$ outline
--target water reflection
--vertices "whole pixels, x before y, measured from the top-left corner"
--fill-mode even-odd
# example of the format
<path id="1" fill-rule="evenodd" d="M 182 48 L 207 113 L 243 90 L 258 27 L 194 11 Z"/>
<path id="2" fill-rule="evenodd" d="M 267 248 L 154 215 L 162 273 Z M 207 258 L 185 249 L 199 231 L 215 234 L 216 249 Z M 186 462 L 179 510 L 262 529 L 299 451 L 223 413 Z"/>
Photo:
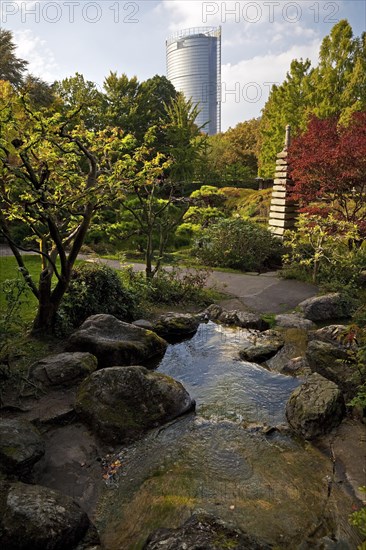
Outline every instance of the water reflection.
<path id="1" fill-rule="evenodd" d="M 224 327 L 211 323 L 201 324 L 195 336 L 190 340 L 169 346 L 167 351 L 159 366 L 158 370 L 165 373 L 182 382 L 192 397 L 196 400 L 198 413 L 206 418 L 220 420 L 227 419 L 240 422 L 264 422 L 271 425 L 284 422 L 284 407 L 289 395 L 299 384 L 299 380 L 271 372 L 260 366 L 239 359 L 239 350 L 253 340 L 253 332 L 249 330 Z"/>

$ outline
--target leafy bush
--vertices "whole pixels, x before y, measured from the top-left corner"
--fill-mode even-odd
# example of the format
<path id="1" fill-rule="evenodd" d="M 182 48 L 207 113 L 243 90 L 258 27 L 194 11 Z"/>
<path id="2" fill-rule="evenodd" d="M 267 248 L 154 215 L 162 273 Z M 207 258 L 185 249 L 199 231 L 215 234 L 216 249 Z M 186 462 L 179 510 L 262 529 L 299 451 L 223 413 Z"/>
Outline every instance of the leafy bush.
<path id="1" fill-rule="evenodd" d="M 192 269 L 185 271 L 174 269 L 170 271 L 160 270 L 150 283 L 148 289 L 148 298 L 152 303 L 159 304 L 182 304 L 193 303 L 197 305 L 206 305 L 212 302 L 212 297 L 209 291 L 204 288 L 210 271 L 204 270 Z"/>
<path id="2" fill-rule="evenodd" d="M 350 521 L 351 525 L 357 527 L 360 533 L 363 537 L 366 537 L 366 506 L 362 506 L 359 510 L 352 513 L 350 517 Z M 366 493 L 366 487 L 364 486 L 359 489 L 363 491 L 362 492 Z M 363 544 L 357 548 L 359 548 L 359 550 L 363 550 L 364 548 L 364 544 Z"/>
<path id="3" fill-rule="evenodd" d="M 0 316 L 0 362 L 7 355 L 11 346 L 12 340 L 13 337 L 25 328 L 25 324 L 20 312 L 23 303 L 28 302 L 27 293 L 28 287 L 24 280 L 18 279 L 7 279 L 0 284 L 0 289 L 5 298 L 5 307 L 1 309 Z"/>
<path id="4" fill-rule="evenodd" d="M 269 230 L 251 222 L 239 218 L 233 219 L 223 219 L 203 230 L 202 234 L 195 244 L 194 252 L 198 259 L 206 265 L 240 269 L 244 271 L 261 271 L 271 267 L 280 265 L 282 249 L 281 241 L 272 235 Z"/>
<path id="5" fill-rule="evenodd" d="M 324 218 L 318 214 L 301 214 L 295 227 L 297 231 L 289 231 L 285 232 L 284 244 L 289 252 L 284 257 L 284 275 L 288 272 L 295 278 L 307 279 L 320 284 L 325 291 L 335 291 L 340 290 L 344 291 L 346 287 L 352 288 L 356 286 L 360 275 L 366 264 L 366 247 L 364 243 L 358 247 L 355 243 L 361 241 L 355 224 L 335 219 L 331 214 Z"/>
<path id="6" fill-rule="evenodd" d="M 62 303 L 59 309 L 56 330 L 60 335 L 67 334 L 82 323 L 88 316 L 101 313 L 114 315 L 122 320 L 129 321 L 132 319 L 136 303 L 136 297 L 134 293 L 124 285 L 117 271 L 105 265 L 95 264 L 83 264 L 74 268 L 69 288 L 63 299 Z"/>

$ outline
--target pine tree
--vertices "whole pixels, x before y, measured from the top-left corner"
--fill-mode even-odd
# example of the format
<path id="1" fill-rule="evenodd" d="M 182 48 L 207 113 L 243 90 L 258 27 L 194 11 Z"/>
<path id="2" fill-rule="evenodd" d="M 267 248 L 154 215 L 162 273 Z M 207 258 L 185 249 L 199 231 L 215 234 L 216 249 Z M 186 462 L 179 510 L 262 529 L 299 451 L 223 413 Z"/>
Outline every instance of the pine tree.
<path id="1" fill-rule="evenodd" d="M 19 58 L 15 55 L 16 46 L 13 41 L 13 37 L 10 31 L 0 28 L 0 80 L 9 81 L 13 86 L 18 87 L 23 84 L 23 75 L 27 68 L 28 62 Z"/>

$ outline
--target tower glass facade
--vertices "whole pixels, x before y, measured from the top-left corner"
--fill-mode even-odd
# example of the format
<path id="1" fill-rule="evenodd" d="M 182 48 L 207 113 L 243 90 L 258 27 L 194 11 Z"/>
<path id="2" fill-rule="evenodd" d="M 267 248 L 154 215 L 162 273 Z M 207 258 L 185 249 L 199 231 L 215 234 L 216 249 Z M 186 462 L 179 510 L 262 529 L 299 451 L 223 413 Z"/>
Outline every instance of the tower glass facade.
<path id="1" fill-rule="evenodd" d="M 199 104 L 200 113 L 195 121 L 199 127 L 203 126 L 202 131 L 212 135 L 221 131 L 221 27 L 199 27 L 182 30 L 170 36 L 166 42 L 167 70 L 167 77 L 178 91 L 184 93 L 185 97 Z"/>

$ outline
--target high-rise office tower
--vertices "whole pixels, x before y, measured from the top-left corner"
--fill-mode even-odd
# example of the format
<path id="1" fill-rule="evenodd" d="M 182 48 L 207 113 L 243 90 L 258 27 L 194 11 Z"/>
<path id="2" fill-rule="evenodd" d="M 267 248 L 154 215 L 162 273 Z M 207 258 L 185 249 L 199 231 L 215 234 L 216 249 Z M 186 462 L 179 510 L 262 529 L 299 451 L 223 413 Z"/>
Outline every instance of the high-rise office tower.
<path id="1" fill-rule="evenodd" d="M 200 27 L 182 30 L 175 33 L 166 40 L 167 72 L 167 77 L 175 87 L 177 91 L 183 92 L 187 100 L 191 98 L 194 103 L 199 103 L 200 113 L 196 120 L 198 126 L 205 125 L 202 130 L 211 135 L 220 132 L 221 128 L 221 27 Z"/>

